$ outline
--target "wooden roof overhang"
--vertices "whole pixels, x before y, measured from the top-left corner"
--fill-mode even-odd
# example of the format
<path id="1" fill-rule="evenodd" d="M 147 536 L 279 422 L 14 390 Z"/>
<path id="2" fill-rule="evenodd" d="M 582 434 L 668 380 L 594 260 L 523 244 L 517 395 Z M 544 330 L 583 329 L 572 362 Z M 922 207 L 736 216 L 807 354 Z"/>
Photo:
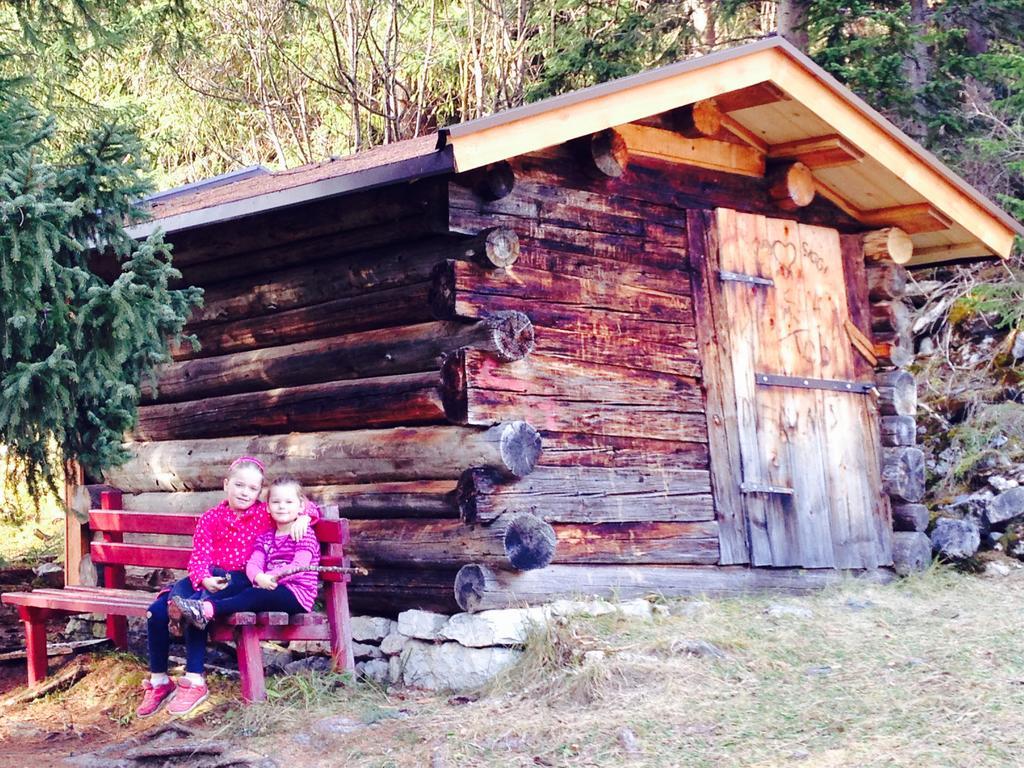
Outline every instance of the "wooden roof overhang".
<path id="1" fill-rule="evenodd" d="M 667 131 L 653 132 L 635 123 L 705 100 L 714 100 L 722 114 L 722 124 L 736 143 L 706 142 L 719 150 L 710 168 L 761 176 L 771 162 L 798 160 L 811 169 L 816 192 L 869 229 L 896 225 L 911 235 L 915 251 L 909 266 L 1009 255 L 1015 235 L 1024 235 L 1022 226 L 782 38 L 770 38 L 444 128 L 438 132 L 325 162 L 208 188 L 203 186 L 150 202 L 153 219 L 128 230 L 137 238 L 159 229 L 168 233 L 204 227 L 349 193 L 455 172 L 463 172 L 610 129 L 619 131 L 635 154 L 659 157 L 661 152 L 690 152 L 693 148 L 669 136 L 668 147 L 662 146 Z"/>
<path id="2" fill-rule="evenodd" d="M 626 136 L 627 144 L 639 131 L 629 124 L 699 101 L 714 99 L 725 116 L 722 124 L 748 146 L 753 159 L 742 172 L 757 174 L 771 160 L 801 160 L 813 173 L 816 192 L 868 227 L 898 226 L 908 232 L 914 241 L 914 256 L 909 266 L 1011 254 L 1015 234 L 1024 235 L 1023 227 L 781 37 L 768 39 L 618 80 L 443 129 L 442 138 L 453 151 L 456 170 L 462 172 L 614 127 Z"/>

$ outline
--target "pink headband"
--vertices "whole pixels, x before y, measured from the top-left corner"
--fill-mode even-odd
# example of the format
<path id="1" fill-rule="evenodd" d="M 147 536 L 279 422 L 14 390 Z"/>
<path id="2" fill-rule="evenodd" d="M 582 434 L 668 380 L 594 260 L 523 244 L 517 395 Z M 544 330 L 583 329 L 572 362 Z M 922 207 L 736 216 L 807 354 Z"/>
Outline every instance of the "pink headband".
<path id="1" fill-rule="evenodd" d="M 252 463 L 259 469 L 261 473 L 265 474 L 265 466 L 259 459 L 248 456 L 242 456 L 235 459 L 231 464 L 229 468 L 229 472 L 233 471 L 238 465 L 245 463 Z"/>

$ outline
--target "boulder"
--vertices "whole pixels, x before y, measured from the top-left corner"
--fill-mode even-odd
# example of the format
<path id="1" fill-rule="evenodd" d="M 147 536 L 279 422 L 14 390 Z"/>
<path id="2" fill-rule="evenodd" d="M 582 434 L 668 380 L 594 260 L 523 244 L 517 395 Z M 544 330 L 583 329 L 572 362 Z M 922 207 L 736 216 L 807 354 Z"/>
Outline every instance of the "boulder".
<path id="1" fill-rule="evenodd" d="M 618 604 L 618 611 L 626 618 L 642 620 L 650 620 L 653 615 L 653 611 L 652 604 L 643 598 L 637 598 Z"/>
<path id="2" fill-rule="evenodd" d="M 505 647 L 468 648 L 456 643 L 434 644 L 411 639 L 401 654 L 402 681 L 406 686 L 431 690 L 459 691 L 478 688 L 515 663 L 522 656 L 522 651 Z"/>
<path id="3" fill-rule="evenodd" d="M 586 601 L 561 599 L 556 600 L 549 605 L 549 611 L 552 616 L 559 617 L 567 617 L 576 615 L 599 616 L 610 614 L 616 611 L 615 605 L 608 601 L 601 598 L 594 598 Z"/>
<path id="4" fill-rule="evenodd" d="M 415 609 L 402 612 L 398 616 L 397 631 L 406 636 L 424 640 L 434 640 L 439 639 L 441 631 L 450 619 L 446 615 Z"/>
<path id="5" fill-rule="evenodd" d="M 971 557 L 977 552 L 980 545 L 980 534 L 978 526 L 972 521 L 965 519 L 941 518 L 936 521 L 932 532 L 930 536 L 933 550 L 947 560 L 961 560 Z"/>
<path id="6" fill-rule="evenodd" d="M 383 654 L 379 647 L 375 645 L 353 642 L 352 646 L 354 657 L 358 659 L 376 659 L 381 658 Z"/>
<path id="7" fill-rule="evenodd" d="M 1002 527 L 1018 518 L 1024 518 L 1024 487 L 1012 487 L 995 496 L 988 504 L 985 513 L 988 524 L 994 528 Z"/>
<path id="8" fill-rule="evenodd" d="M 440 636 L 469 647 L 522 645 L 532 630 L 547 625 L 548 613 L 542 608 L 526 608 L 524 609 L 504 609 L 488 610 L 473 614 L 463 613 L 454 615 L 440 631 Z"/>
<path id="9" fill-rule="evenodd" d="M 382 640 L 379 648 L 382 653 L 387 656 L 394 656 L 400 654 L 407 642 L 409 638 L 399 632 L 395 631 L 390 634 Z"/>
<path id="10" fill-rule="evenodd" d="M 323 640 L 294 640 L 289 642 L 288 648 L 293 654 L 308 655 L 330 655 L 331 651 L 329 641 Z"/>
<path id="11" fill-rule="evenodd" d="M 389 683 L 390 667 L 389 662 L 381 659 L 375 659 L 364 662 L 356 663 L 356 673 L 366 678 L 383 685 Z"/>
<path id="12" fill-rule="evenodd" d="M 284 671 L 288 675 L 313 672 L 320 673 L 328 673 L 331 669 L 331 659 L 324 656 L 308 656 L 285 664 Z"/>
<path id="13" fill-rule="evenodd" d="M 389 618 L 365 616 L 355 616 L 351 619 L 352 635 L 354 641 L 379 643 L 382 639 L 392 632 L 396 623 Z"/>

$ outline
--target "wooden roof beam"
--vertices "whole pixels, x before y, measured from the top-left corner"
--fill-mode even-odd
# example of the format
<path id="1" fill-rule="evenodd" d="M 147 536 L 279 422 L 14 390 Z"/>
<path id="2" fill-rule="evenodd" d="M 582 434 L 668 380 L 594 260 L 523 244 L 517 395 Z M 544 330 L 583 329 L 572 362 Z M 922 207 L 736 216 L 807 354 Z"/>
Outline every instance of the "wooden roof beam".
<path id="1" fill-rule="evenodd" d="M 763 177 L 765 172 L 765 156 L 752 147 L 708 138 L 688 138 L 672 131 L 628 123 L 616 127 L 615 131 L 621 136 L 630 155 L 642 156 L 714 170 L 724 171 L 755 177 Z"/>
<path id="2" fill-rule="evenodd" d="M 722 112 L 726 113 L 791 99 L 784 91 L 771 82 L 763 82 L 744 88 L 731 91 L 715 96 L 715 100 Z"/>
<path id="3" fill-rule="evenodd" d="M 873 226 L 897 226 L 910 234 L 940 231 L 950 228 L 953 224 L 952 219 L 944 214 L 928 202 L 862 211 L 858 219 Z"/>
<path id="4" fill-rule="evenodd" d="M 787 142 L 769 147 L 767 154 L 769 160 L 795 160 L 801 162 L 812 170 L 848 165 L 860 162 L 864 158 L 865 153 L 839 135 L 834 134 Z"/>

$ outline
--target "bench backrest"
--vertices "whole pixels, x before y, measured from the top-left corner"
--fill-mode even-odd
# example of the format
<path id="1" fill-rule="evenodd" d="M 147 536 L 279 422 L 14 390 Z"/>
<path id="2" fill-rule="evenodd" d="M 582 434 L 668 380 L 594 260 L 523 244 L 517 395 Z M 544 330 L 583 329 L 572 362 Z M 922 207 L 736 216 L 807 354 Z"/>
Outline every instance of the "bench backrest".
<path id="1" fill-rule="evenodd" d="M 89 529 L 102 535 L 102 541 L 93 541 L 89 547 L 93 563 L 115 566 L 136 566 L 179 569 L 185 569 L 191 552 L 190 547 L 124 542 L 124 534 L 163 534 L 192 536 L 200 515 L 128 511 L 121 510 L 120 493 L 104 491 L 101 497 L 102 508 L 89 510 Z M 324 556 L 335 558 L 342 557 L 349 533 L 348 521 L 344 519 L 322 519 L 313 527 Z"/>

